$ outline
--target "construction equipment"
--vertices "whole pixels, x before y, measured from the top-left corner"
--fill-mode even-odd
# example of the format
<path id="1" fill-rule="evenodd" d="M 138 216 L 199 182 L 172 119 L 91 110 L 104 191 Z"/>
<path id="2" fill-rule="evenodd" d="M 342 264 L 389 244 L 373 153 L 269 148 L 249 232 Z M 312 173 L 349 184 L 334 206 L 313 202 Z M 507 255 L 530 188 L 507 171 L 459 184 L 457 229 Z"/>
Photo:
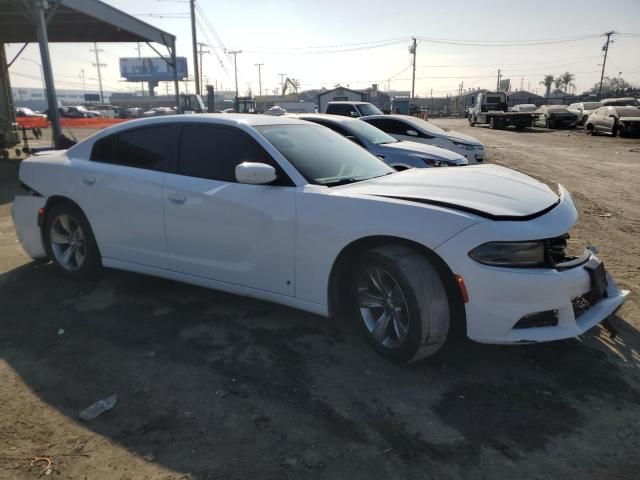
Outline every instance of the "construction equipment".
<path id="1" fill-rule="evenodd" d="M 299 84 L 299 80 L 293 79 L 286 77 L 285 81 L 282 88 L 282 96 L 286 96 L 288 87 L 290 87 L 290 90 L 294 93 L 298 93 Z"/>

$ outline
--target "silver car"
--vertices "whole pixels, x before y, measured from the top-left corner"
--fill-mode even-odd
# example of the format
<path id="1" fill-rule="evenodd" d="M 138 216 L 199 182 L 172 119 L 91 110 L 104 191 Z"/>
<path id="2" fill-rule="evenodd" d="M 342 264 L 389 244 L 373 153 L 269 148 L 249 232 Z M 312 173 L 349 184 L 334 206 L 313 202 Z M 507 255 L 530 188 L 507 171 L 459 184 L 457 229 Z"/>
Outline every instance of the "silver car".
<path id="1" fill-rule="evenodd" d="M 400 141 L 371 125 L 361 120 L 337 115 L 319 114 L 302 114 L 295 117 L 327 127 L 358 144 L 397 170 L 404 170 L 410 168 L 439 167 L 448 166 L 463 166 L 468 164 L 468 159 L 456 153 L 442 148 L 409 141 Z"/>

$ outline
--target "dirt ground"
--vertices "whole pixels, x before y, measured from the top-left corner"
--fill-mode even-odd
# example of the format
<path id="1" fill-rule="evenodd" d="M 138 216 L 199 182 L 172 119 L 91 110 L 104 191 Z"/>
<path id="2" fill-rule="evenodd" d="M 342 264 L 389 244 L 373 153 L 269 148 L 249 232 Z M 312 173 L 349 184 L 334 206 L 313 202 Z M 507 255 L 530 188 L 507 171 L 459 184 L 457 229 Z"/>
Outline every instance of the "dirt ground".
<path id="1" fill-rule="evenodd" d="M 582 217 L 572 234 L 573 243 L 599 246 L 605 264 L 624 288 L 632 289 L 632 297 L 611 321 L 619 335 L 613 338 L 599 326 L 578 340 L 523 347 L 501 347 L 464 342 L 446 354 L 412 366 L 396 366 L 375 355 L 353 326 L 271 304 L 130 273 L 107 271 L 94 283 L 78 283 L 60 278 L 50 265 L 30 262 L 18 245 L 10 217 L 10 202 L 17 188 L 15 160 L 0 162 L 0 479 L 40 478 L 47 461 L 33 458 L 49 457 L 54 478 L 77 479 L 460 479 L 636 479 L 640 477 L 640 308 L 636 297 L 640 289 L 640 140 L 585 136 L 582 131 L 493 131 L 482 127 L 470 128 L 461 119 L 435 122 L 475 136 L 487 145 L 488 161 L 515 168 L 551 184 L 562 183 L 574 193 Z M 78 412 L 112 393 L 119 395 L 115 408 L 90 422 L 79 421 Z"/>

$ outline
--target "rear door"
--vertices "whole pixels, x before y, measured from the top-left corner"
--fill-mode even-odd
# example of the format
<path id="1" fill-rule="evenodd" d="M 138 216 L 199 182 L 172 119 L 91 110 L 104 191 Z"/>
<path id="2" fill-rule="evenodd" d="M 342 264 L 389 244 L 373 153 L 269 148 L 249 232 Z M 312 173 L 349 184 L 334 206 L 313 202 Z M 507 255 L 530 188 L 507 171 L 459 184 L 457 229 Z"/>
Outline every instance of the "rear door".
<path id="1" fill-rule="evenodd" d="M 171 163 L 171 151 L 176 127 L 169 125 L 160 125 L 133 129 L 102 138 L 94 144 L 90 160 L 73 160 L 79 171 L 78 186 L 78 200 L 90 223 L 103 257 L 161 268 L 168 268 L 162 201 L 162 183 Z"/>
<path id="2" fill-rule="evenodd" d="M 164 205 L 167 239 L 171 268 L 182 273 L 286 295 L 293 295 L 294 282 L 295 230 L 295 188 L 293 183 L 268 153 L 246 132 L 236 127 L 206 124 L 183 125 L 180 138 L 177 173 L 167 175 L 164 185 Z M 252 185 L 236 183 L 234 167 L 243 162 L 268 163 L 276 168 L 279 180 L 270 185 Z"/>

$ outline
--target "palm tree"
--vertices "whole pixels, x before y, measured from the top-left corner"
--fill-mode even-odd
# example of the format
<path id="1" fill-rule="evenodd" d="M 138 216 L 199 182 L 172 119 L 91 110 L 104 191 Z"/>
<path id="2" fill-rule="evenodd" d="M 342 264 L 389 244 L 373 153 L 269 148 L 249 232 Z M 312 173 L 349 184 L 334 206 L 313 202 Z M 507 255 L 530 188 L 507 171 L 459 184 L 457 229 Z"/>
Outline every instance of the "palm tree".
<path id="1" fill-rule="evenodd" d="M 565 95 L 567 93 L 567 89 L 571 86 L 574 86 L 573 82 L 575 79 L 575 75 L 567 71 L 563 74 L 560 77 L 564 86 Z"/>
<path id="2" fill-rule="evenodd" d="M 562 78 L 561 76 L 554 78 L 553 82 L 556 89 L 561 89 L 564 83 Z"/>
<path id="3" fill-rule="evenodd" d="M 549 74 L 545 75 L 543 80 L 539 82 L 541 84 L 545 86 L 546 90 L 545 97 L 549 98 L 551 90 L 551 86 L 553 85 L 554 80 L 554 76 Z"/>

